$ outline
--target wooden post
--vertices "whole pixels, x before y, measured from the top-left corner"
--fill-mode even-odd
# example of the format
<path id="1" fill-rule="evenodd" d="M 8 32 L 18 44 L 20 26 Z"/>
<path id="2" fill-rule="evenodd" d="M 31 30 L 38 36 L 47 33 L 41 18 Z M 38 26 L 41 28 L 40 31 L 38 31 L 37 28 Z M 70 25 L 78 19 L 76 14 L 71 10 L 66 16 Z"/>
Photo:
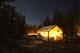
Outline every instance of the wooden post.
<path id="1" fill-rule="evenodd" d="M 48 42 L 49 40 L 49 30 L 48 32 Z"/>

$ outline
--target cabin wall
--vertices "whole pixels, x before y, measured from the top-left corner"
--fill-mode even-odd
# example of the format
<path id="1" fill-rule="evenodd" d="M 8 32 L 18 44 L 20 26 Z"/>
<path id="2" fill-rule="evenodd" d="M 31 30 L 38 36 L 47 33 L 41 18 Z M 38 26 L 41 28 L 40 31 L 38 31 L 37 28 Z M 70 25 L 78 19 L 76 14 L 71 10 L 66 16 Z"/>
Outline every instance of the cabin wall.
<path id="1" fill-rule="evenodd" d="M 63 33 L 61 29 L 57 26 L 56 26 L 51 30 L 49 32 L 49 38 L 52 40 L 50 41 L 55 41 L 63 39 Z"/>
<path id="2" fill-rule="evenodd" d="M 48 32 L 47 31 L 45 32 L 46 31 L 41 31 L 40 34 L 42 38 L 42 39 L 47 41 L 48 39 Z"/>

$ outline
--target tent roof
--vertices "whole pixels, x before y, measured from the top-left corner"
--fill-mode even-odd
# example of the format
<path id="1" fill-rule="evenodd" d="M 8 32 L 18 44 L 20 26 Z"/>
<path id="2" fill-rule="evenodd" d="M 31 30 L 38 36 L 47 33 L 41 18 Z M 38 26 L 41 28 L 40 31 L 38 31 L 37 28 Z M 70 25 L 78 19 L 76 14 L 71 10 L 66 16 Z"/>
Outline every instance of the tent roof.
<path id="1" fill-rule="evenodd" d="M 57 25 L 52 25 L 50 26 L 46 26 L 39 29 L 38 31 L 48 31 L 52 29 L 52 28 L 56 26 Z"/>

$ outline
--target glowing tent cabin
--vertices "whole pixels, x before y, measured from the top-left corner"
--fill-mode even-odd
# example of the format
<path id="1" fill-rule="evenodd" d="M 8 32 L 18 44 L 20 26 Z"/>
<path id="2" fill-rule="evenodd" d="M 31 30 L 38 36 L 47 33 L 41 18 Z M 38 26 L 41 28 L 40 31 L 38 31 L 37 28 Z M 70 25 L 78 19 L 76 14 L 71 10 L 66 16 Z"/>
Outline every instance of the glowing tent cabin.
<path id="1" fill-rule="evenodd" d="M 61 28 L 59 26 L 55 25 L 50 25 L 52 26 L 46 26 L 38 30 L 38 34 L 40 35 L 43 40 L 50 41 L 56 41 L 64 39 L 63 38 L 63 32 Z"/>

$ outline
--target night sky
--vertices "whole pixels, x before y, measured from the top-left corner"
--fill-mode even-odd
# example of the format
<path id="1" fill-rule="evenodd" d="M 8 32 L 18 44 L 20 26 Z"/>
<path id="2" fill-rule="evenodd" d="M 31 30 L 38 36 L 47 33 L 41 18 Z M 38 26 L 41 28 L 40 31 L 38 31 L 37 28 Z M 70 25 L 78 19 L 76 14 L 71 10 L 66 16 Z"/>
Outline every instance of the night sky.
<path id="1" fill-rule="evenodd" d="M 76 4 L 80 3 L 80 1 L 78 0 L 16 0 L 16 1 L 11 4 L 14 5 L 16 8 L 18 12 L 23 12 L 21 13 L 25 14 L 26 18 L 26 23 L 31 24 L 38 24 L 42 22 L 43 22 L 43 21 L 46 17 L 47 16 L 51 17 L 49 18 L 52 19 L 53 15 L 55 9 L 59 9 L 61 11 L 65 11 L 70 8 L 75 4 Z"/>

